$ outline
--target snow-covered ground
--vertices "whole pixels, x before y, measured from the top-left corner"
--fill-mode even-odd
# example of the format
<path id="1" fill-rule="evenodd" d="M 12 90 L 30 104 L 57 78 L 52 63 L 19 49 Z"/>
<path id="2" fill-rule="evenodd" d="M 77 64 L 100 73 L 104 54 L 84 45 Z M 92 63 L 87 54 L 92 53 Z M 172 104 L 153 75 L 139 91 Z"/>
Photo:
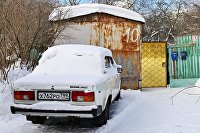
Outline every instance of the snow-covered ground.
<path id="1" fill-rule="evenodd" d="M 30 122 L 26 121 L 25 116 L 21 115 L 15 115 L 11 114 L 10 109 L 10 105 L 12 104 L 12 100 L 11 93 L 10 89 L 12 86 L 13 81 L 30 73 L 25 69 L 16 68 L 10 72 L 9 76 L 9 80 L 12 84 L 4 84 L 0 82 L 0 133 L 56 133 L 76 132 L 97 133 L 164 133 L 199 133 L 200 129 L 200 79 L 196 84 L 197 87 L 188 88 L 183 91 L 183 88 L 175 89 L 163 88 L 151 89 L 144 89 L 143 91 L 135 90 L 122 90 L 122 98 L 116 102 L 111 105 L 111 118 L 106 125 L 99 128 L 91 127 L 85 123 L 85 119 L 71 119 L 67 118 L 63 119 L 48 119 L 44 125 L 35 125 Z M 176 95 L 179 91 L 180 93 Z M 177 95 L 174 97 L 172 96 Z"/>
<path id="2" fill-rule="evenodd" d="M 164 89 L 160 88 L 158 89 L 147 89 L 142 91 L 132 90 L 122 90 L 122 97 L 119 101 L 112 104 L 111 111 L 111 118 L 106 125 L 99 128 L 89 128 L 85 127 L 79 123 L 79 120 L 73 120 L 69 121 L 67 120 L 60 122 L 55 119 L 47 121 L 45 125 L 34 125 L 30 122 L 26 121 L 24 116 L 20 115 L 12 115 L 9 110 L 10 99 L 10 95 L 5 92 L 0 94 L 0 133 L 41 133 L 46 132 L 53 133 L 62 132 L 60 133 L 69 132 L 86 132 L 109 133 L 149 133 L 199 133 L 200 129 L 200 102 L 197 101 L 200 96 L 200 88 L 190 88 L 182 92 L 173 98 L 173 103 L 171 97 L 182 89 Z"/>
<path id="3" fill-rule="evenodd" d="M 172 102 L 171 97 L 175 94 L 181 90 L 179 89 L 164 89 L 144 90 L 144 92 L 124 91 L 123 96 L 124 99 L 130 100 L 130 103 L 125 108 L 121 110 L 121 112 L 116 114 L 114 118 L 109 121 L 107 125 L 101 128 L 96 132 L 109 132 L 122 133 L 120 132 L 127 133 L 131 132 L 140 133 L 199 133 L 200 129 L 200 102 L 197 102 L 199 96 L 191 94 L 200 94 L 200 88 L 191 88 L 176 96 L 173 100 L 173 105 Z M 118 106 L 124 104 L 122 99 L 122 101 Z M 185 94 L 187 93 L 192 95 Z"/>

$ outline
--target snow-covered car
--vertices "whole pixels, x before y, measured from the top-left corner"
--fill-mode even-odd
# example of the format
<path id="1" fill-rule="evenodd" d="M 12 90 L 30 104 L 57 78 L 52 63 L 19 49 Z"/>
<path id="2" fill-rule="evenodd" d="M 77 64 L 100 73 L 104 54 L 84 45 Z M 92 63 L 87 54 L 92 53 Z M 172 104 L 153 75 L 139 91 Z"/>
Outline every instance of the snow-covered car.
<path id="1" fill-rule="evenodd" d="M 42 124 L 47 118 L 52 117 L 60 117 L 73 116 L 83 118 L 91 118 L 87 120 L 92 120 L 93 124 L 98 126 L 105 124 L 109 118 L 109 107 L 112 101 L 120 99 L 121 70 L 121 66 L 116 64 L 112 56 L 112 52 L 108 49 L 100 47 L 88 45 L 71 45 L 61 45 L 52 47 L 45 51 L 42 57 L 39 62 L 39 64 L 32 73 L 24 77 L 17 80 L 14 85 L 12 93 L 13 93 L 14 102 L 10 109 L 13 114 L 21 114 L 26 115 L 27 120 L 31 121 L 35 124 Z"/>

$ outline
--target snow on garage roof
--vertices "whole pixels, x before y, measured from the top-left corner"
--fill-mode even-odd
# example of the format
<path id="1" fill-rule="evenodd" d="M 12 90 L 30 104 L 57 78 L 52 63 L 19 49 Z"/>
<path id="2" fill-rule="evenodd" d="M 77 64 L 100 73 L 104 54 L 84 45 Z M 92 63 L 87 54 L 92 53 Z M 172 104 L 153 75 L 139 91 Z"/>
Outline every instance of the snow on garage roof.
<path id="1" fill-rule="evenodd" d="M 54 21 L 66 19 L 77 17 L 94 13 L 104 13 L 128 19 L 136 21 L 139 21 L 145 23 L 145 19 L 138 13 L 134 12 L 134 11 L 119 7 L 109 5 L 101 4 L 82 4 L 74 6 L 59 7 L 53 10 L 54 11 L 50 14 L 49 19 L 50 21 Z"/>

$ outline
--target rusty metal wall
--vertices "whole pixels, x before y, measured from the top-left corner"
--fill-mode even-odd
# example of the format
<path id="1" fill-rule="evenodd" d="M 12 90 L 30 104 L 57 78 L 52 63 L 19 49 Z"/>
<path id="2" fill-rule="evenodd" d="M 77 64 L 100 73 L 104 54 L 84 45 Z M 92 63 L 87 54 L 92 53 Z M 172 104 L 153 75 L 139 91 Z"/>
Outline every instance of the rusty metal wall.
<path id="1" fill-rule="evenodd" d="M 121 18 L 106 14 L 101 14 L 97 13 L 85 16 L 74 18 L 68 21 L 63 21 L 63 24 L 69 23 L 71 26 L 66 28 L 61 35 L 66 35 L 70 36 L 70 39 L 57 39 L 56 42 L 57 44 L 70 43 L 78 43 L 94 45 L 103 47 L 108 48 L 113 52 L 113 56 L 118 64 L 122 65 L 123 69 L 122 76 L 122 88 L 125 89 L 131 88 L 132 89 L 139 89 L 139 83 L 141 72 L 140 52 L 141 36 L 142 23 L 122 18 Z"/>

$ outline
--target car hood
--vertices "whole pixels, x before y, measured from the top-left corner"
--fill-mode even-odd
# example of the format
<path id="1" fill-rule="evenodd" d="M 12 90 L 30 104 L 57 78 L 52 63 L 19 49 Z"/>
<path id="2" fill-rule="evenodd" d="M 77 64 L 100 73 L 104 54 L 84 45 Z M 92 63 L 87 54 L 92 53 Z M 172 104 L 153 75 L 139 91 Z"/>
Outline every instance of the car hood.
<path id="1" fill-rule="evenodd" d="M 109 76 L 105 74 L 80 74 L 76 75 L 72 74 L 61 75 L 57 75 L 39 74 L 30 74 L 26 76 L 15 81 L 14 86 L 14 87 L 29 86 L 60 86 L 73 85 L 90 86 L 98 84 L 107 80 L 110 76 Z"/>

